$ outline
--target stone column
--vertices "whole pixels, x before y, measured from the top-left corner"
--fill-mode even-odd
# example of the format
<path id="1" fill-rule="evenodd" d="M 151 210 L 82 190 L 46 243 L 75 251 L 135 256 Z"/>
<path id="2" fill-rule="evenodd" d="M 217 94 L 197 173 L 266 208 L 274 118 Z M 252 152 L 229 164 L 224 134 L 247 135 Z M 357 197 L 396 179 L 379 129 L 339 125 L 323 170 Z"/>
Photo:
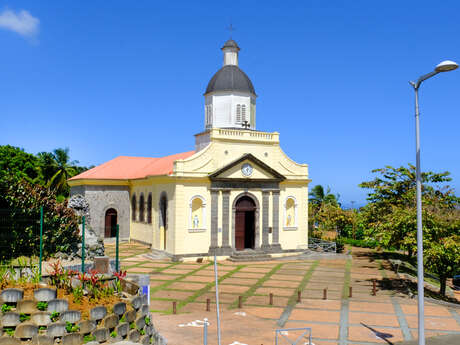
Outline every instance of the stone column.
<path id="1" fill-rule="evenodd" d="M 211 242 L 210 246 L 209 251 L 210 254 L 214 254 L 216 251 L 218 247 L 218 201 L 219 191 L 217 190 L 211 190 Z"/>
<path id="2" fill-rule="evenodd" d="M 262 243 L 261 248 L 262 250 L 266 250 L 270 248 L 269 241 L 269 191 L 262 191 Z"/>
<path id="3" fill-rule="evenodd" d="M 220 251 L 222 255 L 229 255 L 232 253 L 232 249 L 229 244 L 229 203 L 230 192 L 229 190 L 226 190 L 222 191 L 222 247 Z"/>
<path id="4" fill-rule="evenodd" d="M 272 220 L 273 225 L 272 242 L 271 246 L 273 251 L 281 250 L 281 247 L 279 243 L 279 197 L 280 193 L 278 189 L 272 192 L 273 211 Z"/>

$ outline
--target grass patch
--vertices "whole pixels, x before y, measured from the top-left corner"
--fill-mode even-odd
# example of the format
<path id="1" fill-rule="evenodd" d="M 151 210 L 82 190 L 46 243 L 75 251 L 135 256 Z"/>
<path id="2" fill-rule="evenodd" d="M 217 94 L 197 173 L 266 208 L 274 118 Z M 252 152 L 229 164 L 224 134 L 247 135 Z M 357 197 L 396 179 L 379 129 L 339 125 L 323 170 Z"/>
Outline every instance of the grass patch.
<path id="1" fill-rule="evenodd" d="M 300 282 L 297 288 L 293 294 L 289 298 L 287 305 L 287 307 L 291 306 L 292 308 L 297 302 L 297 294 L 299 290 L 302 291 L 304 290 L 308 283 L 311 278 L 314 271 L 319 264 L 319 260 L 315 260 L 307 271 L 304 275 L 303 279 Z"/>
<path id="2" fill-rule="evenodd" d="M 284 264 L 280 263 L 273 268 L 268 272 L 253 285 L 245 292 L 240 296 L 242 296 L 242 300 L 243 304 L 250 296 L 253 296 L 255 291 L 266 281 L 282 267 L 283 265 Z M 229 309 L 233 309 L 237 307 L 238 305 L 238 299 L 231 304 L 230 303 Z"/>
<path id="3" fill-rule="evenodd" d="M 344 282 L 342 293 L 342 299 L 348 299 L 349 297 L 349 290 L 351 279 L 351 275 L 352 259 L 348 259 L 345 265 L 345 269 Z"/>
<path id="4" fill-rule="evenodd" d="M 190 303 L 195 301 L 198 297 L 209 291 L 215 284 L 215 282 L 211 282 L 207 284 L 202 288 L 196 291 L 195 293 L 184 300 L 179 302 L 177 305 L 177 310 L 181 309 L 182 308 L 186 305 Z M 220 283 L 242 269 L 243 268 L 247 266 L 243 265 L 238 265 L 235 269 L 228 272 L 224 275 L 222 277 L 218 278 L 218 283 Z M 172 313 L 172 309 L 167 311 L 169 312 L 167 313 Z"/>
<path id="5" fill-rule="evenodd" d="M 196 273 L 210 266 L 213 263 L 209 263 L 206 265 L 204 265 L 194 270 L 180 276 L 172 280 L 167 281 L 163 284 L 160 285 L 156 287 L 151 288 L 151 294 L 152 294 L 158 291 L 162 290 L 170 285 Z"/>

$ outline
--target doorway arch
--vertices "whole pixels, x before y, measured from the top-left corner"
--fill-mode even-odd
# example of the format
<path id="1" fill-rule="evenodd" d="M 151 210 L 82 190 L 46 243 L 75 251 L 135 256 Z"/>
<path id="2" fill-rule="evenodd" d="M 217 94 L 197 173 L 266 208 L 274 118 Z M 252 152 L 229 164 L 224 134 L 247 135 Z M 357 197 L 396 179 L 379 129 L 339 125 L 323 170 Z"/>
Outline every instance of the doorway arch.
<path id="1" fill-rule="evenodd" d="M 117 236 L 116 235 L 117 215 L 117 211 L 113 208 L 109 208 L 105 213 L 105 224 L 104 237 L 108 238 Z"/>
<path id="2" fill-rule="evenodd" d="M 258 206 L 253 198 L 246 194 L 236 199 L 234 206 L 234 245 L 236 250 L 255 249 L 257 245 L 258 223 Z"/>

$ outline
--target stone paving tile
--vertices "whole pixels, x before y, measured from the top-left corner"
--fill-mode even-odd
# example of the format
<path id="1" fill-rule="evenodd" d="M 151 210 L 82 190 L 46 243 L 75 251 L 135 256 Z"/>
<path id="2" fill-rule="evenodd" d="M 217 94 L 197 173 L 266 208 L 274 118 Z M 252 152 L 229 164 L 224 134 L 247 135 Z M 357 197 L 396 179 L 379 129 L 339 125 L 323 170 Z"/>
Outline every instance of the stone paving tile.
<path id="1" fill-rule="evenodd" d="M 441 331 L 443 330 L 460 331 L 460 327 L 455 319 L 451 318 L 431 317 L 425 317 L 425 329 L 430 330 L 437 330 Z M 406 319 L 409 327 L 412 328 L 418 328 L 418 317 L 416 316 L 406 315 Z"/>
<path id="2" fill-rule="evenodd" d="M 192 282 L 192 281 L 196 282 L 200 282 L 207 283 L 214 282 L 215 279 L 214 276 L 200 276 L 195 274 L 195 275 L 188 276 L 182 279 L 181 281 L 186 282 Z"/>
<path id="3" fill-rule="evenodd" d="M 288 321 L 283 328 L 293 328 L 308 327 L 312 329 L 312 336 L 314 344 L 323 344 L 314 338 L 337 340 L 339 335 L 339 325 L 323 324 L 315 324 L 303 323 Z M 289 332 L 288 337 L 291 339 L 296 339 L 293 332 Z M 334 344 L 334 342 L 327 342 L 327 344 Z M 307 336 L 306 341 L 308 345 L 308 338 Z M 297 332 L 298 335 L 300 336 L 301 333 Z M 304 344 L 303 340 L 300 344 Z M 286 342 L 281 342 L 284 344 Z"/>
<path id="4" fill-rule="evenodd" d="M 152 268 L 147 268 L 141 267 L 137 266 L 139 267 L 134 267 L 130 269 L 130 273 L 150 273 L 154 272 L 154 269 Z"/>
<path id="5" fill-rule="evenodd" d="M 380 332 L 382 334 L 386 334 L 389 341 L 393 343 L 404 340 L 402 333 L 400 329 L 389 329 L 387 328 L 371 327 L 375 330 L 373 331 L 362 325 L 358 326 L 349 326 L 348 331 L 348 340 L 351 341 L 372 342 L 377 343 L 387 343 L 386 341 L 376 335 L 376 332 Z"/>
<path id="6" fill-rule="evenodd" d="M 176 275 L 168 274 L 157 273 L 153 272 L 154 273 L 150 273 L 150 277 L 151 279 L 160 280 L 172 280 L 176 279 L 180 277 L 180 275 Z"/>
<path id="7" fill-rule="evenodd" d="M 173 291 L 163 290 L 159 290 L 161 291 L 153 292 L 151 294 L 151 299 L 160 298 L 165 298 L 177 300 L 183 300 L 187 298 L 193 294 L 193 292 Z"/>
<path id="8" fill-rule="evenodd" d="M 340 320 L 340 311 L 324 310 L 311 310 L 294 308 L 296 309 L 293 309 L 289 318 L 291 320 L 313 321 L 316 322 L 334 322 L 338 323 Z"/>
<path id="9" fill-rule="evenodd" d="M 146 262 L 141 265 L 142 267 L 146 267 L 150 268 L 157 269 L 163 268 L 171 265 L 171 263 L 155 262 Z"/>
<path id="10" fill-rule="evenodd" d="M 377 312 L 394 314 L 395 312 L 394 308 L 392 303 L 388 304 L 389 303 L 379 303 L 365 302 L 355 301 L 351 299 L 350 298 L 349 306 L 349 310 L 352 311 L 374 312 Z"/>
<path id="11" fill-rule="evenodd" d="M 425 329 L 425 338 L 427 338 L 439 335 L 449 334 L 449 333 L 438 331 L 426 331 Z M 412 330 L 411 332 L 412 336 L 414 339 L 418 339 L 418 329 L 416 330 Z"/>
<path id="12" fill-rule="evenodd" d="M 222 292 L 228 293 L 241 294 L 245 292 L 250 288 L 246 286 L 232 285 L 219 285 L 219 293 Z M 215 286 L 214 286 L 209 290 L 211 291 L 215 291 Z"/>
<path id="13" fill-rule="evenodd" d="M 204 269 L 194 273 L 197 275 L 201 276 L 214 277 L 215 275 L 215 273 L 216 272 Z M 218 271 L 218 277 L 221 277 L 227 274 L 229 272 L 223 271 Z"/>
<path id="14" fill-rule="evenodd" d="M 244 285 L 249 286 L 253 285 L 258 281 L 257 279 L 243 278 L 236 278 L 232 276 L 232 277 L 227 278 L 222 281 L 221 284 L 225 284 Z"/>
<path id="15" fill-rule="evenodd" d="M 271 276 L 271 279 L 275 280 L 288 281 L 299 281 L 299 282 L 303 279 L 303 275 L 295 275 L 297 276 L 291 275 L 283 275 L 275 273 L 275 274 Z"/>
<path id="16" fill-rule="evenodd" d="M 205 287 L 207 285 L 204 283 L 192 283 L 180 281 L 179 282 L 175 282 L 168 286 L 168 289 L 177 289 L 184 290 L 195 291 L 200 290 L 200 289 Z"/>
<path id="17" fill-rule="evenodd" d="M 396 315 L 391 315 L 372 313 L 353 312 L 349 312 L 348 320 L 349 324 L 359 324 L 362 322 L 370 326 L 386 326 L 399 327 L 398 319 Z"/>
<path id="18" fill-rule="evenodd" d="M 452 315 L 446 307 L 440 306 L 433 306 L 425 305 L 424 308 L 424 315 L 427 316 L 442 316 L 451 317 Z M 412 314 L 414 315 L 418 315 L 418 306 L 416 305 L 401 305 L 401 307 L 403 311 L 406 315 Z"/>
<path id="19" fill-rule="evenodd" d="M 150 303 L 150 310 L 154 310 L 165 311 L 171 308 L 172 308 L 172 303 L 171 301 L 153 300 L 151 298 Z"/>
<path id="20" fill-rule="evenodd" d="M 249 273 L 236 272 L 236 273 L 232 275 L 232 277 L 239 278 L 250 278 L 259 279 L 263 277 L 265 275 L 262 273 Z"/>
<path id="21" fill-rule="evenodd" d="M 261 267 L 244 267 L 238 272 L 244 272 L 261 273 L 265 273 L 270 271 L 274 268 L 272 267 L 263 268 Z"/>
<path id="22" fill-rule="evenodd" d="M 151 288 L 151 289 L 158 286 L 165 284 L 165 281 L 158 281 L 150 280 L 150 284 L 149 284 Z"/>
<path id="23" fill-rule="evenodd" d="M 302 296 L 306 298 L 317 299 L 323 299 L 323 290 L 305 290 L 302 292 Z M 341 292 L 335 291 L 328 291 L 327 296 L 328 299 L 337 300 L 337 299 L 341 299 Z"/>
<path id="24" fill-rule="evenodd" d="M 235 269 L 236 268 L 232 266 L 228 266 L 218 265 L 217 269 L 218 271 L 227 272 Z M 202 270 L 205 271 L 210 271 L 214 272 L 214 266 L 212 265 L 209 266 Z"/>
<path id="25" fill-rule="evenodd" d="M 277 319 L 280 317 L 283 311 L 283 308 L 271 307 L 248 307 L 250 306 L 242 308 L 248 314 L 262 318 Z"/>
<path id="26" fill-rule="evenodd" d="M 281 296 L 290 297 L 296 291 L 295 289 L 285 288 L 272 288 L 260 287 L 254 292 L 257 294 L 269 295 L 269 293 L 273 293 L 274 295 Z"/>
<path id="27" fill-rule="evenodd" d="M 222 304 L 229 304 L 234 302 L 237 297 L 236 295 L 232 294 L 223 293 L 219 293 L 219 302 Z M 215 303 L 215 292 L 208 292 L 204 294 L 197 297 L 195 301 L 200 302 L 205 302 L 209 298 L 211 302 L 211 303 Z"/>
<path id="28" fill-rule="evenodd" d="M 280 287 L 297 288 L 299 284 L 299 281 L 284 281 L 276 280 L 269 278 L 263 285 L 263 287 Z"/>
<path id="29" fill-rule="evenodd" d="M 335 310 L 339 311 L 341 307 L 341 301 L 337 300 L 324 300 L 310 299 L 302 298 L 300 303 L 296 303 L 296 308 L 314 309 L 331 310 Z"/>
<path id="30" fill-rule="evenodd" d="M 310 280 L 304 290 L 308 290 L 313 289 L 318 290 L 322 290 L 326 288 L 329 290 L 327 291 L 339 291 L 341 292 L 343 288 L 343 285 L 341 284 L 325 283 L 318 283 L 311 281 Z"/>
<path id="31" fill-rule="evenodd" d="M 172 268 L 168 268 L 170 269 L 163 270 L 162 273 L 167 274 L 171 274 L 180 275 L 187 274 L 193 271 L 193 269 L 188 270 Z"/>
<path id="32" fill-rule="evenodd" d="M 252 296 L 247 299 L 244 303 L 246 305 L 252 304 L 260 306 L 268 306 L 269 304 L 269 299 L 268 295 L 266 296 Z M 281 307 L 285 307 L 287 304 L 289 298 L 280 296 L 274 295 L 273 300 L 273 305 L 276 306 Z"/>

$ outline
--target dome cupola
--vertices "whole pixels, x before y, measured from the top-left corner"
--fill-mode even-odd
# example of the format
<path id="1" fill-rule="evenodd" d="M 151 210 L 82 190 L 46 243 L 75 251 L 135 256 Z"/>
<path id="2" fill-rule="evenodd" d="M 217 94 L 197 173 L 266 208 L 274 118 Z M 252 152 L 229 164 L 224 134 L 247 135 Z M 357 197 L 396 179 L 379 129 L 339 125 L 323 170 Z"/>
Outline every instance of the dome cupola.
<path id="1" fill-rule="evenodd" d="M 208 83 L 205 94 L 205 125 L 206 129 L 215 128 L 226 128 L 255 129 L 255 113 L 256 95 L 254 87 L 250 79 L 238 66 L 238 54 L 240 50 L 239 46 L 234 40 L 230 39 L 224 45 L 221 49 L 223 52 L 223 67 L 218 71 L 214 75 Z"/>

